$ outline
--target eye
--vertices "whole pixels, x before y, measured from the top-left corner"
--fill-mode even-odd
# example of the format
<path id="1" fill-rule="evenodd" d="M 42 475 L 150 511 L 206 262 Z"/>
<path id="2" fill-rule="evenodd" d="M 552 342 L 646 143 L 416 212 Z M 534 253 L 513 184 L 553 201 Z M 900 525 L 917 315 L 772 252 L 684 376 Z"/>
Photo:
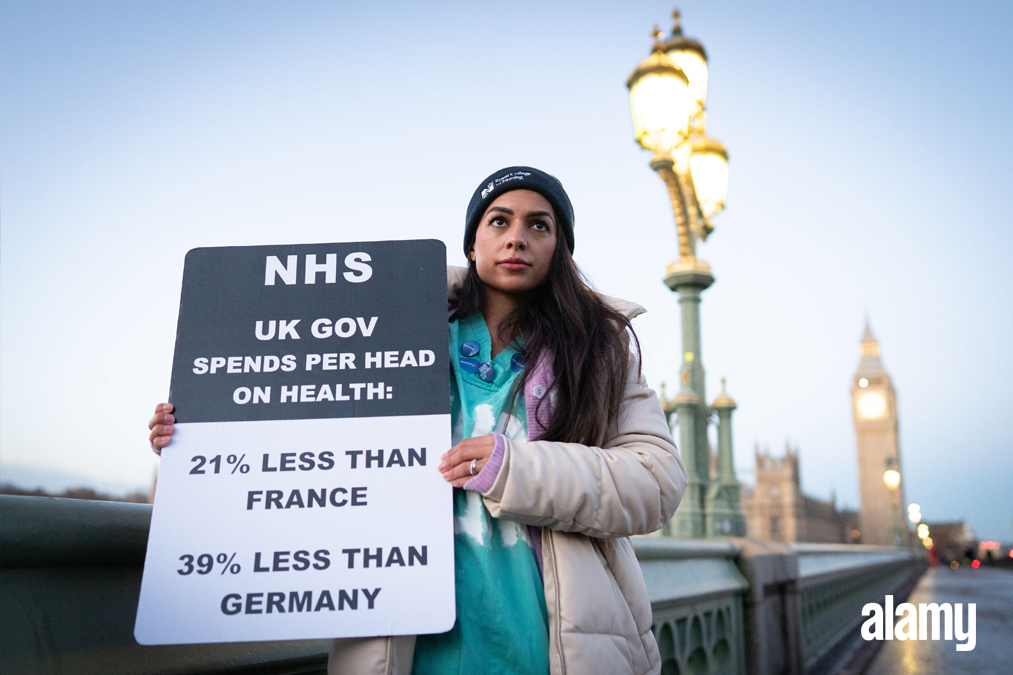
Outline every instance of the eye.
<path id="1" fill-rule="evenodd" d="M 505 218 L 501 216 L 495 216 L 488 222 L 492 226 L 498 227 L 502 227 L 509 226 Z"/>
<path id="2" fill-rule="evenodd" d="M 543 232 L 549 232 L 549 225 L 543 221 L 537 220 L 532 223 L 531 226 L 535 230 Z"/>

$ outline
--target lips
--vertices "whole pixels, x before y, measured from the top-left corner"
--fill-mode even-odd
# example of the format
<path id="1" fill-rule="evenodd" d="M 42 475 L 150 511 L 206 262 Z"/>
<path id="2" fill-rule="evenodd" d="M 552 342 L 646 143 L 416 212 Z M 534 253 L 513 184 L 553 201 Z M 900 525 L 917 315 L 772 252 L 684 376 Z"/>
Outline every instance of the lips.
<path id="1" fill-rule="evenodd" d="M 519 258 L 509 258 L 499 262 L 497 264 L 502 267 L 509 270 L 522 270 L 531 267 L 531 264 Z"/>

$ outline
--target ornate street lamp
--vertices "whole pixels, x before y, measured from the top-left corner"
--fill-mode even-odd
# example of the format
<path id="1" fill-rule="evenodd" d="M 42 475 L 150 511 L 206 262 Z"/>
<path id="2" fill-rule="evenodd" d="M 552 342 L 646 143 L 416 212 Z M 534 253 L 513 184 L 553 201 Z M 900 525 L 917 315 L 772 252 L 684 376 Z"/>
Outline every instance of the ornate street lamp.
<path id="1" fill-rule="evenodd" d="M 713 229 L 710 219 L 724 208 L 728 177 L 728 156 L 723 144 L 706 136 L 705 111 L 708 77 L 707 53 L 699 42 L 683 36 L 679 11 L 675 10 L 673 34 L 665 41 L 661 32 L 655 27 L 652 53 L 638 65 L 627 81 L 636 140 L 644 148 L 654 152 L 650 165 L 666 183 L 673 208 L 680 249 L 679 266 L 709 269 L 705 262 L 696 260 L 696 240 L 705 240 Z"/>
<path id="2" fill-rule="evenodd" d="M 727 152 L 722 144 L 706 136 L 705 117 L 708 77 L 707 53 L 699 42 L 683 36 L 679 11 L 675 10 L 672 34 L 666 38 L 655 26 L 652 53 L 640 62 L 627 81 L 636 142 L 653 153 L 650 165 L 664 181 L 670 197 L 678 237 L 679 259 L 667 266 L 665 284 L 680 295 L 683 364 L 680 370 L 680 391 L 674 399 L 663 401 L 667 413 L 678 417 L 681 452 L 690 477 L 683 504 L 663 533 L 683 537 L 726 535 L 744 536 L 745 523 L 732 461 L 731 415 L 736 403 L 723 391 L 712 407 L 707 405 L 701 354 L 699 318 L 700 294 L 714 282 L 709 263 L 696 258 L 696 241 L 706 239 L 713 229 L 710 219 L 724 208 L 728 177 Z M 707 432 L 713 412 L 719 417 L 719 475 L 711 486 Z"/>
<path id="3" fill-rule="evenodd" d="M 705 124 L 707 88 L 709 76 L 707 54 L 701 43 L 682 34 L 680 10 L 674 10 L 673 15 L 674 24 L 672 35 L 660 45 L 661 50 L 688 77 L 688 90 L 693 102 L 693 109 L 690 121 L 689 171 L 695 192 L 704 220 L 699 232 L 704 240 L 712 229 L 709 219 L 724 208 L 728 177 L 727 152 L 721 143 L 706 136 Z"/>

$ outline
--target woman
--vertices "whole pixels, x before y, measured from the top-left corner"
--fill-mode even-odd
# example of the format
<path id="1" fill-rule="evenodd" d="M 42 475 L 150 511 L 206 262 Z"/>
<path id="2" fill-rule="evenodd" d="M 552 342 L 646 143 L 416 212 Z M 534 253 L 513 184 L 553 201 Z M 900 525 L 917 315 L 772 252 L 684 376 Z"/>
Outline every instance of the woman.
<path id="1" fill-rule="evenodd" d="M 470 267 L 448 269 L 452 390 L 453 447 L 441 458 L 440 472 L 454 487 L 457 621 L 449 633 L 434 635 L 334 640 L 329 673 L 499 674 L 532 673 L 659 673 L 660 663 L 647 591 L 629 536 L 657 531 L 674 514 L 687 479 L 659 402 L 642 377 L 630 320 L 644 311 L 639 306 L 593 293 L 582 279 L 571 256 L 574 245 L 572 206 L 560 182 L 531 167 L 507 167 L 488 177 L 475 192 L 467 209 L 464 246 Z M 172 431 L 171 405 L 161 404 L 150 422 L 152 444 L 156 451 L 168 444 Z"/>

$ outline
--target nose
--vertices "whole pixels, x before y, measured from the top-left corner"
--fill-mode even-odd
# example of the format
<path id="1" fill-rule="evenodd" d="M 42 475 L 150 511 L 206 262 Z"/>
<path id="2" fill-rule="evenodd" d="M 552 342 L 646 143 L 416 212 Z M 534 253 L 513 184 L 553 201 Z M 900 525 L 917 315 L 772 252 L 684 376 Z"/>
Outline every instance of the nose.
<path id="1" fill-rule="evenodd" d="M 523 223 L 515 223 L 510 229 L 506 241 L 506 246 L 508 250 L 523 251 L 526 247 L 526 238 L 525 240 L 526 229 Z"/>

